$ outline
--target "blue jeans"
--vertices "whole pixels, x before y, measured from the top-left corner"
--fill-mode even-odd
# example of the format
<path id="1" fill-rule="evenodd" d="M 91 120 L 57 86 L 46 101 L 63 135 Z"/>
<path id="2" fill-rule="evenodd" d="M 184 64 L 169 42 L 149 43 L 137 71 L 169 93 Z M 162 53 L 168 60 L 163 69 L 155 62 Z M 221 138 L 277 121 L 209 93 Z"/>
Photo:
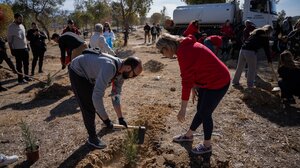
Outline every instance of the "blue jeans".
<path id="1" fill-rule="evenodd" d="M 213 129 L 213 123 L 212 114 L 215 109 L 226 93 L 229 87 L 229 83 L 227 85 L 220 89 L 214 90 L 199 88 L 197 89 L 198 95 L 197 112 L 194 117 L 192 123 L 190 127 L 191 130 L 194 131 L 203 123 L 204 139 L 206 140 L 210 140 L 211 138 L 212 133 Z"/>

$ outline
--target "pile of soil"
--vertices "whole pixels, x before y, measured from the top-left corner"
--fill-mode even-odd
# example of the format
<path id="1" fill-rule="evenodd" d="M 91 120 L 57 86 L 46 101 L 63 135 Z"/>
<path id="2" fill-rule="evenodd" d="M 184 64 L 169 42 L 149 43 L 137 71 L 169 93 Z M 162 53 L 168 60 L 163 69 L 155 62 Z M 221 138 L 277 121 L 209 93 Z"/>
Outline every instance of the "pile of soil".
<path id="1" fill-rule="evenodd" d="M 0 70 L 0 80 L 7 79 L 13 77 L 9 72 Z"/>
<path id="2" fill-rule="evenodd" d="M 55 83 L 54 84 L 41 90 L 37 91 L 35 95 L 35 99 L 58 99 L 66 96 L 71 94 L 71 86 L 63 86 L 59 84 Z"/>
<path id="3" fill-rule="evenodd" d="M 152 72 L 158 72 L 162 70 L 165 66 L 164 64 L 158 61 L 154 60 L 150 60 L 143 65 L 144 69 L 149 71 Z"/>
<path id="4" fill-rule="evenodd" d="M 252 106 L 263 106 L 271 108 L 280 108 L 280 97 L 269 92 L 260 88 L 254 88 L 252 89 L 247 89 L 243 91 L 244 96 L 243 94 L 242 100 L 246 103 Z"/>

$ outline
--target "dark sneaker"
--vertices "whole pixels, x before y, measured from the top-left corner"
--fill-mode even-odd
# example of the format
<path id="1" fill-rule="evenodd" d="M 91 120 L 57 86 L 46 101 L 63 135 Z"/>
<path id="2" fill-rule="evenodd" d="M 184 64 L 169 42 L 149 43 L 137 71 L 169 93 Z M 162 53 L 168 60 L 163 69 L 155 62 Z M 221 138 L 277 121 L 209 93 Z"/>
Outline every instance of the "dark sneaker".
<path id="1" fill-rule="evenodd" d="M 184 135 L 178 135 L 174 137 L 173 138 L 173 142 L 192 142 L 193 140 L 193 136 L 189 137 Z"/>
<path id="2" fill-rule="evenodd" d="M 212 151 L 212 147 L 211 146 L 209 147 L 204 146 L 203 144 L 199 144 L 199 145 L 191 150 L 192 153 L 195 154 L 199 154 L 197 155 L 208 153 Z"/>
<path id="3" fill-rule="evenodd" d="M 18 84 L 24 84 L 28 83 L 27 80 L 23 79 L 21 80 L 20 81 L 19 79 Z"/>
<path id="4" fill-rule="evenodd" d="M 240 86 L 240 83 L 232 83 L 232 86 Z"/>
<path id="5" fill-rule="evenodd" d="M 107 145 L 101 141 L 98 137 L 94 137 L 93 139 L 93 137 L 89 137 L 87 142 L 89 142 L 87 143 L 94 147 L 99 149 L 103 149 L 107 147 Z"/>
<path id="6" fill-rule="evenodd" d="M 39 70 L 38 73 L 43 73 L 43 71 L 41 70 Z"/>
<path id="7" fill-rule="evenodd" d="M 28 82 L 32 81 L 32 79 L 28 78 L 23 79 L 26 80 Z"/>

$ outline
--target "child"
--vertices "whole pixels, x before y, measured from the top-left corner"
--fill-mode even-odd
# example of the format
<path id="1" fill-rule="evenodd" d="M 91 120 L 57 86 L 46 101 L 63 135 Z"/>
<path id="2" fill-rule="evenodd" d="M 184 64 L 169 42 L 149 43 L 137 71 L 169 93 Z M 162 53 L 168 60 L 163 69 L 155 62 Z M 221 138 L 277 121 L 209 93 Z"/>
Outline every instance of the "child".
<path id="1" fill-rule="evenodd" d="M 279 66 L 278 70 L 279 76 L 282 79 L 278 81 L 278 84 L 281 90 L 281 98 L 283 99 L 283 103 L 288 104 L 295 104 L 295 100 L 293 96 L 294 95 L 300 97 L 300 87 L 299 89 L 300 83 L 300 77 L 299 79 L 300 73 L 300 66 L 299 62 L 295 61 L 293 56 L 291 52 L 286 50 L 281 54 L 280 55 Z"/>

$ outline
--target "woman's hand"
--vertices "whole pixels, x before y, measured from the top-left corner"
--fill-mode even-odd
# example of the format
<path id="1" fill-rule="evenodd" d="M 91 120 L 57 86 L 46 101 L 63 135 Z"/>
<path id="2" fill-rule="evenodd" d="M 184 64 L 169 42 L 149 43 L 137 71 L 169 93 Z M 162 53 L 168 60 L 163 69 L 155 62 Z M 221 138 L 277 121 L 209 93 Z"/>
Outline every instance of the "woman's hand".
<path id="1" fill-rule="evenodd" d="M 185 120 L 186 109 L 180 109 L 180 110 L 177 115 L 177 118 L 179 122 L 184 122 Z"/>
<path id="2" fill-rule="evenodd" d="M 187 107 L 188 101 L 184 100 L 182 100 L 181 105 L 180 111 L 178 113 L 177 118 L 179 122 L 184 122 L 185 120 L 186 109 Z"/>

